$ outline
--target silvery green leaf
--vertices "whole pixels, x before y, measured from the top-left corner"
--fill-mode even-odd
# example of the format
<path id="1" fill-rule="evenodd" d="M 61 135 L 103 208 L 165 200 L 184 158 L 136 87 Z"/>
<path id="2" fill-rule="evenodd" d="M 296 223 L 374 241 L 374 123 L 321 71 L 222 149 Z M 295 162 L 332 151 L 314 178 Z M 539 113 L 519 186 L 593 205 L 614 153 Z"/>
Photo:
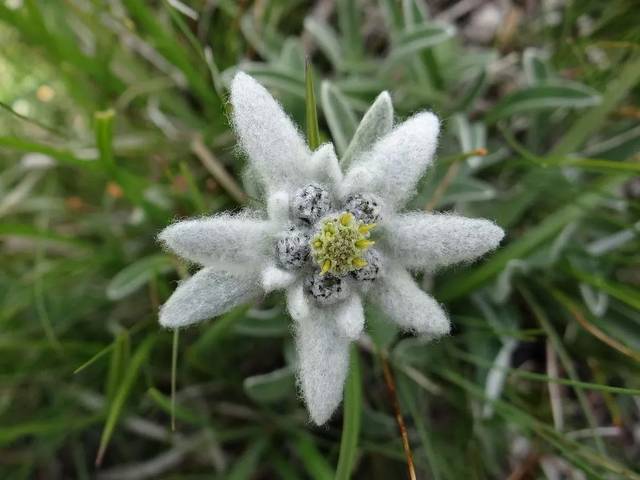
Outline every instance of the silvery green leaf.
<path id="1" fill-rule="evenodd" d="M 418 337 L 408 337 L 399 341 L 393 349 L 393 358 L 401 364 L 403 365 L 424 366 L 433 361 L 434 355 L 434 350 L 430 346 L 430 342 L 428 338 Z"/>
<path id="2" fill-rule="evenodd" d="M 279 402 L 288 397 L 295 397 L 296 392 L 295 381 L 295 376 L 292 368 L 288 366 L 265 374 L 252 376 L 245 379 L 243 383 L 244 390 L 248 397 L 260 404 L 271 404 Z"/>
<path id="3" fill-rule="evenodd" d="M 341 166 L 346 170 L 352 160 L 359 154 L 371 148 L 375 141 L 383 136 L 390 131 L 393 125 L 393 106 L 390 95 L 386 92 L 382 92 L 367 111 L 364 115 L 353 136 L 353 137 L 341 159 Z"/>
<path id="4" fill-rule="evenodd" d="M 591 313 L 597 317 L 602 317 L 607 311 L 609 303 L 609 296 L 604 292 L 600 290 L 596 291 L 590 286 L 584 283 L 579 283 L 579 290 L 584 301 Z"/>
<path id="5" fill-rule="evenodd" d="M 356 129 L 357 122 L 355 114 L 344 95 L 333 85 L 327 81 L 323 81 L 321 89 L 321 104 L 324 115 L 332 135 L 337 151 L 340 156 L 345 152 L 350 141 Z"/>
<path id="6" fill-rule="evenodd" d="M 525 75 L 528 85 L 532 86 L 537 84 L 544 83 L 552 78 L 552 73 L 546 55 L 534 48 L 527 48 L 523 54 L 523 66 Z"/>
<path id="7" fill-rule="evenodd" d="M 281 66 L 275 66 L 268 64 L 256 62 L 249 62 L 241 64 L 241 70 L 252 76 L 264 86 L 271 90 L 279 91 L 285 94 L 304 99 L 305 95 L 304 68 L 298 72 L 294 72 Z M 223 77 L 229 85 L 233 77 L 237 71 L 236 69 L 228 69 L 223 73 Z"/>
<path id="8" fill-rule="evenodd" d="M 434 23 L 425 23 L 399 35 L 397 43 L 392 49 L 387 59 L 388 64 L 396 64 L 411 56 L 426 49 L 431 48 L 451 38 L 455 33 L 455 28 L 450 25 Z"/>
<path id="9" fill-rule="evenodd" d="M 280 56 L 279 62 L 283 67 L 284 69 L 292 71 L 302 71 L 305 67 L 305 53 L 303 47 L 298 39 L 291 37 L 285 40 Z"/>
<path id="10" fill-rule="evenodd" d="M 129 265 L 115 275 L 109 283 L 106 290 L 107 297 L 111 300 L 119 300 L 138 290 L 156 275 L 166 273 L 173 268 L 170 258 L 166 255 L 161 254 L 145 257 Z"/>
<path id="11" fill-rule="evenodd" d="M 544 110 L 563 108 L 582 108 L 591 107 L 599 104 L 601 100 L 599 93 L 585 85 L 575 82 L 555 80 L 537 84 L 517 91 L 503 98 L 488 114 L 486 118 L 486 123 L 492 123 L 515 114 Z"/>
<path id="12" fill-rule="evenodd" d="M 511 362 L 511 358 L 518 344 L 517 340 L 513 339 L 507 339 L 503 344 L 495 359 L 491 368 L 487 375 L 485 383 L 485 393 L 486 403 L 484 404 L 482 414 L 483 418 L 492 418 L 494 411 L 493 402 L 501 396 L 506 378 L 509 372 L 508 368 Z"/>
<path id="13" fill-rule="evenodd" d="M 319 21 L 312 17 L 307 17 L 304 22 L 304 28 L 311 36 L 315 41 L 318 46 L 335 68 L 339 69 L 343 63 L 343 52 L 336 32 L 327 23 Z"/>
<path id="14" fill-rule="evenodd" d="M 461 114 L 457 114 L 453 116 L 453 123 L 460 145 L 462 152 L 468 152 L 480 148 L 485 148 L 487 136 L 486 125 L 481 122 L 470 123 L 466 116 Z M 468 157 L 467 162 L 471 168 L 477 168 L 482 162 L 482 157 L 478 156 Z"/>
<path id="15" fill-rule="evenodd" d="M 454 180 L 440 202 L 441 205 L 462 202 L 473 202 L 490 200 L 496 197 L 496 189 L 489 183 L 470 176 L 460 176 Z"/>

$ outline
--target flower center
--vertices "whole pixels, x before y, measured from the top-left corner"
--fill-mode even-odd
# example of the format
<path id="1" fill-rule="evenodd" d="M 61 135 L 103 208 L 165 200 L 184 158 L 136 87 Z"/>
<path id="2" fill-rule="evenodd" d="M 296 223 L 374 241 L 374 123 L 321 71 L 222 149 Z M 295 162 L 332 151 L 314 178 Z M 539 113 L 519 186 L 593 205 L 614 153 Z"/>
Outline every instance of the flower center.
<path id="1" fill-rule="evenodd" d="M 376 242 L 369 240 L 370 231 L 377 225 L 373 223 L 367 224 L 355 219 L 351 213 L 343 212 L 334 217 L 330 217 L 322 221 L 319 231 L 312 236 L 310 243 L 312 257 L 319 267 L 322 275 L 329 273 L 340 276 L 365 267 L 367 263 L 363 256 L 364 252 Z"/>

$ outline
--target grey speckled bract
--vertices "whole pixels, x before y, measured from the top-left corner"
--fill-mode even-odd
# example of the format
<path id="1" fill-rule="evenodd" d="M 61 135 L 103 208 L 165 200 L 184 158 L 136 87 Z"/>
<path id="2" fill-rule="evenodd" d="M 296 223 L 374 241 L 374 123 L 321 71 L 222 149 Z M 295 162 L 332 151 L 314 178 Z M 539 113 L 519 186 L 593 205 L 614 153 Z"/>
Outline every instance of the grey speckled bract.
<path id="1" fill-rule="evenodd" d="M 293 269 L 298 269 L 305 265 L 308 260 L 310 255 L 309 238 L 309 234 L 294 227 L 290 227 L 289 231 L 281 238 L 276 241 L 276 254 L 279 265 L 288 270 Z"/>
<path id="2" fill-rule="evenodd" d="M 314 274 L 304 280 L 305 289 L 314 299 L 318 304 L 323 306 L 335 304 L 349 297 L 351 291 L 349 283 L 341 277 L 339 277 L 329 274 L 324 275 Z"/>
<path id="3" fill-rule="evenodd" d="M 362 282 L 373 282 L 378 277 L 383 266 L 383 261 L 381 256 L 377 250 L 371 249 L 365 253 L 365 258 L 368 263 L 365 267 L 351 272 L 350 275 L 356 280 Z"/>
<path id="4" fill-rule="evenodd" d="M 325 215 L 331 210 L 331 201 L 329 193 L 319 185 L 315 184 L 309 184 L 297 190 L 293 196 L 291 205 L 292 215 L 306 225 L 312 225 Z"/>
<path id="5" fill-rule="evenodd" d="M 377 223 L 381 220 L 382 208 L 382 203 L 374 194 L 353 194 L 348 196 L 345 202 L 345 210 L 350 212 L 359 220 L 365 223 Z"/>

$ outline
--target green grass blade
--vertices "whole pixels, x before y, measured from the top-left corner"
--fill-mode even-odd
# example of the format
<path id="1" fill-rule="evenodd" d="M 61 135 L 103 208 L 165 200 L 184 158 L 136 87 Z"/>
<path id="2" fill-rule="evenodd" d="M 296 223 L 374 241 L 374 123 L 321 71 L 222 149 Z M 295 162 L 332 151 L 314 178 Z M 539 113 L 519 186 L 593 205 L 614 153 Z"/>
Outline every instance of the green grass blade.
<path id="1" fill-rule="evenodd" d="M 536 319 L 545 331 L 564 368 L 572 381 L 579 382 L 579 376 L 572 360 L 564 345 L 562 340 L 550 321 L 542 308 L 533 297 L 529 290 L 521 286 L 520 291 Z M 574 388 L 575 392 L 590 428 L 595 430 L 598 426 L 594 411 L 585 394 L 580 388 Z M 606 454 L 605 445 L 601 438 L 597 434 L 594 438 L 596 443 L 597 448 L 602 454 Z"/>
<path id="2" fill-rule="evenodd" d="M 78 157 L 71 151 L 24 139 L 13 136 L 0 136 L 0 147 L 4 147 L 26 153 L 34 152 L 43 154 L 51 157 L 63 164 L 89 169 L 98 166 L 98 163 L 92 160 L 82 159 Z"/>
<path id="3" fill-rule="evenodd" d="M 175 329 L 173 333 L 172 347 L 171 376 L 171 430 L 175 432 L 176 426 L 175 418 L 176 400 L 176 392 L 177 370 L 178 355 L 179 339 L 179 329 Z"/>
<path id="4" fill-rule="evenodd" d="M 456 275 L 440 285 L 436 292 L 436 296 L 443 301 L 451 301 L 464 295 L 483 284 L 505 268 L 509 261 L 516 258 L 521 258 L 529 254 L 536 248 L 551 238 L 569 223 L 583 217 L 603 200 L 601 192 L 621 184 L 621 177 L 611 176 L 598 181 L 572 203 L 549 215 L 538 225 L 530 228 L 526 235 L 509 244 L 501 249 L 482 265 L 465 273 Z"/>
<path id="5" fill-rule="evenodd" d="M 115 114 L 114 110 L 108 108 L 108 110 L 97 112 L 95 114 L 95 125 L 96 143 L 99 153 L 99 159 L 106 171 L 110 172 L 111 176 L 115 176 L 115 171 L 116 167 L 113 152 L 113 148 L 112 144 L 113 140 L 113 126 Z"/>
<path id="6" fill-rule="evenodd" d="M 306 128 L 307 140 L 310 148 L 313 150 L 317 149 L 320 145 L 320 138 L 317 113 L 317 106 L 316 102 L 313 75 L 311 64 L 308 61 L 305 66 L 305 94 L 306 116 Z"/>
<path id="7" fill-rule="evenodd" d="M 108 353 L 113 349 L 115 344 L 113 343 L 99 351 L 89 359 L 82 364 L 73 371 L 74 375 L 79 373 L 90 366 Z"/>
<path id="8" fill-rule="evenodd" d="M 608 85 L 605 91 L 601 102 L 598 106 L 582 115 L 578 119 L 572 126 L 562 139 L 550 152 L 550 156 L 564 156 L 575 151 L 595 132 L 599 129 L 606 120 L 608 115 L 617 105 L 640 80 L 640 55 L 634 55 L 616 75 Z"/>
<path id="9" fill-rule="evenodd" d="M 96 458 L 96 465 L 100 465 L 104 457 L 107 448 L 123 410 L 126 401 L 130 394 L 138 375 L 140 369 L 148 357 L 155 341 L 155 336 L 152 335 L 147 337 L 135 352 L 131 359 L 130 363 L 126 366 L 124 377 L 119 385 L 114 397 L 108 408 L 107 416 L 101 436 L 98 450 Z"/>
<path id="10" fill-rule="evenodd" d="M 308 477 L 314 480 L 334 480 L 334 472 L 326 460 L 324 455 L 319 451 L 310 435 L 306 433 L 301 432 L 295 440 L 295 442 L 292 446 L 296 454 L 300 459 L 306 470 Z"/>
<path id="11" fill-rule="evenodd" d="M 351 351 L 349 373 L 345 387 L 345 397 L 343 411 L 343 424 L 339 457 L 336 474 L 336 480 L 347 480 L 351 478 L 356 459 L 361 418 L 362 402 L 362 382 L 357 348 L 352 346 Z"/>

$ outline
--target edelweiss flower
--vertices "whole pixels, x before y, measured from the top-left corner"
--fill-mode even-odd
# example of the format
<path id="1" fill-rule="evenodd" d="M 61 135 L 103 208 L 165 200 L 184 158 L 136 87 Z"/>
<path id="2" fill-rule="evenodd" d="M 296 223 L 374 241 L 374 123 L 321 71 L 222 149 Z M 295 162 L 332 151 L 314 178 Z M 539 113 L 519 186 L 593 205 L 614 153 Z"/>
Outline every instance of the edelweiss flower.
<path id="1" fill-rule="evenodd" d="M 498 246 L 504 232 L 490 221 L 450 215 L 400 212 L 433 158 L 439 130 L 439 120 L 430 112 L 420 112 L 394 128 L 379 126 L 382 134 L 365 152 L 360 152 L 343 175 L 332 145 L 327 143 L 312 153 L 293 123 L 267 91 L 248 75 L 238 72 L 231 85 L 234 126 L 252 167 L 264 186 L 267 212 L 249 211 L 181 221 L 166 228 L 159 237 L 164 244 L 179 255 L 204 267 L 180 285 L 160 311 L 160 324 L 174 329 L 222 314 L 233 307 L 279 289 L 285 290 L 288 310 L 294 321 L 300 386 L 314 423 L 324 424 L 340 403 L 348 367 L 349 344 L 364 331 L 363 299 L 368 299 L 403 329 L 434 338 L 449 333 L 450 324 L 441 306 L 417 285 L 408 270 L 432 270 L 459 262 L 469 262 Z M 377 101 L 391 102 L 385 91 Z"/>

